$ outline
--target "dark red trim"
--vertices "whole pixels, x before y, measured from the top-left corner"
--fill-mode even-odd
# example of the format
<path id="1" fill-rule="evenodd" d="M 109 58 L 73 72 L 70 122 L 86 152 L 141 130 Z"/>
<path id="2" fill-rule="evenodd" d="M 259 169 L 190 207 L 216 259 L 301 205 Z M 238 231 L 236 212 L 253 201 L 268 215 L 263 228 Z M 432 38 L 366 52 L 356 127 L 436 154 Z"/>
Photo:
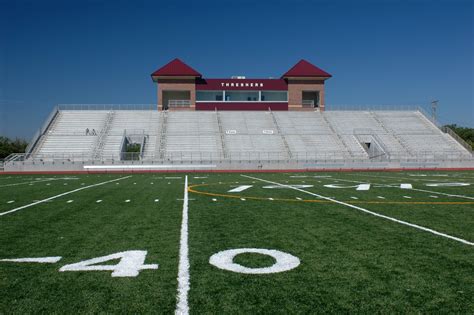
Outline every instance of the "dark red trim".
<path id="1" fill-rule="evenodd" d="M 288 91 L 288 86 L 287 82 L 283 79 L 196 79 L 196 90 L 252 90 L 283 91 Z"/>
<path id="2" fill-rule="evenodd" d="M 286 102 L 279 103 L 261 102 L 237 102 L 196 102 L 195 110 L 244 110 L 246 111 L 251 110 L 255 110 L 264 111 L 269 109 L 273 110 L 286 111 L 288 110 L 288 103 Z"/>

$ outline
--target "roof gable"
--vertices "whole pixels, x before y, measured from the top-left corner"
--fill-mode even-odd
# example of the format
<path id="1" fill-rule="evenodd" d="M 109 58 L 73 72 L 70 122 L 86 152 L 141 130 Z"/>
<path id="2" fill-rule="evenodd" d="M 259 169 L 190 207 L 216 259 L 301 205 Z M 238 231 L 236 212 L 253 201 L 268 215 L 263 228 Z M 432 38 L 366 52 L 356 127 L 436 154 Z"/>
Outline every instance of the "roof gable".
<path id="1" fill-rule="evenodd" d="M 282 76 L 282 78 L 287 77 L 327 77 L 327 78 L 331 77 L 331 75 L 323 70 L 319 68 L 305 60 L 302 59 Z"/>
<path id="2" fill-rule="evenodd" d="M 179 59 L 175 57 L 175 59 L 165 65 L 151 74 L 152 77 L 159 76 L 186 76 L 201 77 L 201 74 L 189 66 Z"/>

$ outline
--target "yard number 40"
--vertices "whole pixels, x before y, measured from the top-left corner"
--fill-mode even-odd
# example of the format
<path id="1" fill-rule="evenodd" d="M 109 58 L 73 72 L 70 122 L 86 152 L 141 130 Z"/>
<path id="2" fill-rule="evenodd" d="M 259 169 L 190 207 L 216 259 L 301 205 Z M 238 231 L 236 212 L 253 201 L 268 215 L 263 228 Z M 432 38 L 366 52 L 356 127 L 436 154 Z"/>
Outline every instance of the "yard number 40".
<path id="1" fill-rule="evenodd" d="M 232 249 L 219 252 L 210 257 L 209 263 L 220 269 L 238 273 L 253 274 L 267 274 L 287 271 L 295 268 L 300 264 L 300 260 L 293 255 L 276 250 L 252 248 L 243 248 L 239 249 Z M 158 264 L 145 264 L 147 251 L 137 250 L 131 250 L 98 257 L 72 264 L 65 265 L 59 269 L 60 272 L 69 271 L 112 271 L 111 277 L 134 277 L 138 276 L 141 270 L 152 269 L 158 269 Z M 250 253 L 265 255 L 273 257 L 275 261 L 273 265 L 268 267 L 254 268 L 246 267 L 232 261 L 238 254 Z M 120 259 L 118 263 L 114 265 L 108 264 L 100 264 L 109 261 L 116 260 Z"/>
<path id="2" fill-rule="evenodd" d="M 68 265 L 61 267 L 59 271 L 63 272 L 66 271 L 113 271 L 111 275 L 113 277 L 135 277 L 139 275 L 140 270 L 151 269 L 158 269 L 158 264 L 144 264 L 147 253 L 147 251 L 135 250 L 131 250 L 95 258 Z M 121 259 L 116 265 L 101 265 L 99 264 L 116 259 Z"/>

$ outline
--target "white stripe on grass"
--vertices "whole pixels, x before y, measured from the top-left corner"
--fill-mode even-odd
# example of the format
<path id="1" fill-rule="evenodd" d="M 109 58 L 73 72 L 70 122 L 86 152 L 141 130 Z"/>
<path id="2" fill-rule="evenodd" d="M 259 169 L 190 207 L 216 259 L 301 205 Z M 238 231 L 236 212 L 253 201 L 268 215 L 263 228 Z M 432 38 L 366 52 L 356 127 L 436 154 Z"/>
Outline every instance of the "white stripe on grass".
<path id="1" fill-rule="evenodd" d="M 452 197 L 469 199 L 474 200 L 474 197 L 463 195 L 459 195 L 451 194 L 440 192 L 428 190 L 413 188 L 409 189 L 415 191 L 417 191 L 426 192 L 441 195 Z M 373 185 L 377 185 L 381 187 L 400 188 L 400 186 L 390 185 L 386 184 L 382 184 L 372 183 Z M 343 179 L 338 179 L 338 180 L 347 182 L 358 183 L 363 183 L 360 181 L 349 180 Z"/>
<path id="2" fill-rule="evenodd" d="M 404 225 L 428 232 L 432 234 L 454 240 L 462 243 L 468 245 L 474 246 L 474 243 L 460 238 L 456 237 L 428 228 L 401 220 L 396 219 L 391 217 L 374 212 L 357 206 L 350 204 L 331 198 L 317 194 L 298 188 L 292 186 L 266 180 L 250 176 L 245 175 L 241 175 L 241 176 L 273 184 L 278 185 L 302 192 L 323 199 L 355 209 L 366 213 L 398 223 Z"/>
<path id="3" fill-rule="evenodd" d="M 41 200 L 36 201 L 32 203 L 4 212 L 0 212 L 0 216 L 2 216 L 30 207 L 46 202 L 48 202 L 54 199 L 80 191 L 86 189 L 103 185 L 109 183 L 125 179 L 131 177 L 131 175 L 127 176 L 116 179 L 103 182 L 86 186 L 66 192 Z"/>
<path id="4" fill-rule="evenodd" d="M 177 305 L 176 309 L 175 314 L 185 315 L 189 314 L 188 297 L 188 293 L 190 289 L 189 259 L 188 238 L 188 178 L 186 175 L 185 177 L 182 218 L 180 241 L 178 275 L 178 286 Z"/>
<path id="5" fill-rule="evenodd" d="M 20 262 L 31 263 L 55 263 L 59 261 L 63 257 L 59 256 L 55 256 L 51 257 L 45 257 L 27 258 L 23 258 L 5 259 L 1 259 L 0 261 L 3 262 L 15 262 L 22 263 Z"/>
<path id="6" fill-rule="evenodd" d="M 25 182 L 16 183 L 0 185 L 0 187 L 6 187 L 22 185 L 30 184 L 31 185 L 35 183 L 37 183 L 49 181 L 59 180 L 61 178 L 55 179 L 57 178 L 47 178 L 49 179 L 40 180 Z"/>

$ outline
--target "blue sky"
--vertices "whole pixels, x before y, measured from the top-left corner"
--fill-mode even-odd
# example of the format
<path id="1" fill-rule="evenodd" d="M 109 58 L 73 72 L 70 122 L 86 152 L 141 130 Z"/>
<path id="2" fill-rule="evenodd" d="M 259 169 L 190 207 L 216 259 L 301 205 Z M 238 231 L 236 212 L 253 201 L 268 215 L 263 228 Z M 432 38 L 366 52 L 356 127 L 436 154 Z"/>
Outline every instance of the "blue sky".
<path id="1" fill-rule="evenodd" d="M 326 104 L 331 105 L 416 105 L 429 106 L 430 100 L 439 99 L 439 119 L 444 123 L 455 123 L 474 127 L 474 105 L 473 96 L 474 50 L 473 1 L 444 0 L 314 1 L 204 1 L 131 1 L 72 0 L 60 1 L 0 0 L 0 135 L 29 138 L 57 103 L 112 103 L 123 104 L 156 102 L 156 89 L 149 74 L 175 57 L 179 57 L 207 77 L 229 77 L 233 75 L 261 78 L 278 77 L 303 57 L 333 75 L 326 85 Z"/>

